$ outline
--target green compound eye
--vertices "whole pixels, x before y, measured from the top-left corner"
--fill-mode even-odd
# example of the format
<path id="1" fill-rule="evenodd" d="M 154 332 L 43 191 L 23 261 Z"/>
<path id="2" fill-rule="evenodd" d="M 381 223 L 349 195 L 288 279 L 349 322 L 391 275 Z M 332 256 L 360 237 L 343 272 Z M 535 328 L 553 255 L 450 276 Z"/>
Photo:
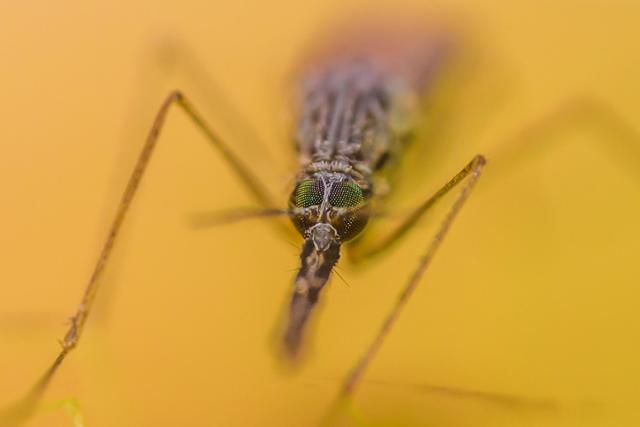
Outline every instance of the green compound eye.
<path id="1" fill-rule="evenodd" d="M 320 205 L 322 202 L 324 194 L 324 184 L 319 180 L 307 179 L 300 182 L 297 186 L 294 192 L 294 203 L 296 207 L 302 208 L 306 208 L 311 206 Z"/>
<path id="2" fill-rule="evenodd" d="M 332 206 L 348 208 L 356 207 L 362 204 L 364 200 L 362 189 L 353 181 L 346 181 L 342 182 L 333 183 L 329 197 L 329 202 Z"/>

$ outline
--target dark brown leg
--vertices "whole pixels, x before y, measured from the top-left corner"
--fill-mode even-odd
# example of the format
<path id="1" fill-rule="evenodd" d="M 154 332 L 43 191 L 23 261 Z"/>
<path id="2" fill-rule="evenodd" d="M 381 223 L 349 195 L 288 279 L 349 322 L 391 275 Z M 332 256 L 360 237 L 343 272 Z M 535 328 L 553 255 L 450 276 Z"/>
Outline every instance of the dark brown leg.
<path id="1" fill-rule="evenodd" d="M 484 157 L 476 156 L 461 172 L 456 175 L 422 205 L 417 210 L 415 215 L 416 219 L 412 221 L 407 221 L 400 229 L 399 233 L 404 233 L 417 219 L 424 211 L 433 206 L 436 201 L 466 178 L 468 178 L 441 224 L 436 234 L 427 247 L 411 277 L 401 292 L 398 299 L 387 316 L 376 336 L 363 355 L 349 373 L 342 386 L 340 393 L 340 397 L 346 397 L 352 394 L 357 386 L 365 370 L 380 348 L 388 334 L 394 325 L 401 311 L 407 303 L 446 235 L 451 225 L 466 201 L 480 176 L 485 163 Z"/>
<path id="2" fill-rule="evenodd" d="M 412 228 L 423 216 L 428 211 L 443 197 L 467 177 L 480 164 L 484 164 L 484 158 L 481 156 L 475 156 L 464 168 L 437 191 L 411 212 L 411 214 L 398 226 L 390 233 L 369 244 L 359 245 L 357 240 L 354 245 L 348 246 L 349 255 L 349 259 L 354 262 L 377 255 L 396 243 L 409 232 Z"/>
<path id="3" fill-rule="evenodd" d="M 78 344 L 87 319 L 91 311 L 95 298 L 100 286 L 100 280 L 111 254 L 124 220 L 134 198 L 157 143 L 159 135 L 170 107 L 175 104 L 181 108 L 204 134 L 213 147 L 221 154 L 259 205 L 266 210 L 275 210 L 271 197 L 260 181 L 216 134 L 189 102 L 180 92 L 174 91 L 167 96 L 156 115 L 155 119 L 121 199 L 106 239 L 77 309 L 71 319 L 71 324 L 61 343 L 62 349 L 50 367 L 22 400 L 7 413 L 0 413 L 0 424 L 5 419 L 12 418 L 14 426 L 17 419 L 24 419 L 33 409 L 59 367 L 67 356 Z"/>
<path id="4" fill-rule="evenodd" d="M 516 157 L 532 158 L 532 153 L 522 156 L 524 146 L 541 150 L 548 148 L 548 144 L 556 141 L 553 136 L 557 137 L 576 128 L 587 129 L 595 133 L 599 141 L 605 143 L 606 148 L 636 171 L 640 153 L 640 134 L 612 109 L 595 99 L 589 98 L 577 98 L 565 103 L 561 107 L 506 139 L 500 144 L 501 150 L 490 157 L 497 167 L 506 165 L 511 166 L 520 159 Z M 400 295 L 372 342 L 344 380 L 336 403 L 327 417 L 332 416 L 347 405 L 357 386 L 362 380 L 363 374 L 381 346 L 416 287 L 452 223 L 474 186 L 482 170 L 484 159 L 478 156 L 458 174 L 432 196 L 414 210 L 408 218 L 389 235 L 368 247 L 356 248 L 353 254 L 356 261 L 379 253 L 395 243 L 415 225 L 426 211 L 430 209 L 441 197 L 472 173 L 457 198 Z"/>

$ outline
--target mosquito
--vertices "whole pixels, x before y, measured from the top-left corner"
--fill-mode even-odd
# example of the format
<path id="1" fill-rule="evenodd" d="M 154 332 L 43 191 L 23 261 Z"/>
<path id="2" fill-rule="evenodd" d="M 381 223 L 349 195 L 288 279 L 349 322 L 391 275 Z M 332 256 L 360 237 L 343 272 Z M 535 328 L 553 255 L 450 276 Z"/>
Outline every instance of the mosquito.
<path id="1" fill-rule="evenodd" d="M 420 101 L 430 89 L 441 66 L 452 50 L 452 41 L 443 35 L 411 30 L 377 31 L 356 29 L 345 33 L 315 51 L 298 71 L 298 122 L 294 139 L 299 161 L 299 169 L 286 207 L 279 206 L 256 172 L 216 132 L 184 93 L 172 91 L 160 106 L 121 199 L 107 237 L 66 334 L 60 342 L 62 347 L 53 363 L 33 388 L 24 402 L 36 402 L 69 353 L 78 345 L 101 283 L 101 278 L 155 148 L 168 113 L 174 107 L 180 109 L 204 135 L 213 148 L 225 161 L 259 206 L 255 211 L 238 213 L 229 219 L 236 221 L 249 217 L 288 216 L 303 239 L 300 255 L 300 265 L 294 279 L 281 341 L 282 353 L 286 359 L 297 360 L 303 346 L 306 327 L 343 251 L 355 262 L 366 259 L 393 245 L 409 232 L 448 193 L 457 190 L 455 197 L 433 235 L 427 243 L 419 260 L 372 341 L 344 378 L 336 401 L 345 402 L 356 392 L 370 363 L 374 359 L 424 275 L 456 218 L 478 182 L 486 163 L 485 156 L 476 155 L 433 194 L 426 198 L 398 225 L 385 235 L 366 242 L 356 238 L 365 233 L 368 222 L 384 212 L 386 196 L 391 187 L 390 172 L 413 138 L 413 130 L 421 112 Z M 540 129 L 549 123 L 538 123 Z"/>

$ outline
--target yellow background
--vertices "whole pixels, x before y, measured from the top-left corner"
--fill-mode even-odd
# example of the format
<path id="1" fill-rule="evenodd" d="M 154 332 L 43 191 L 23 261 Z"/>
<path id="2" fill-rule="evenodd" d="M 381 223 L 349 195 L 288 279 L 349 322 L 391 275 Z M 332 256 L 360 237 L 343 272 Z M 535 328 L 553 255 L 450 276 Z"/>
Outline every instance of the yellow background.
<path id="1" fill-rule="evenodd" d="M 490 156 L 488 170 L 393 333 L 369 371 L 354 404 L 359 417 L 345 421 L 367 425 L 480 426 L 634 426 L 640 422 L 639 360 L 640 194 L 639 149 L 628 130 L 610 128 L 600 114 L 556 115 L 557 125 L 539 135 L 545 149 L 516 144 L 511 135 L 583 94 L 603 100 L 635 129 L 640 129 L 640 29 L 640 6 L 634 1 L 486 1 L 422 2 L 327 1 L 187 2 L 1 2 L 0 20 L 0 404 L 12 402 L 26 390 L 52 360 L 94 262 L 116 204 L 155 110 L 169 89 L 179 86 L 201 107 L 227 140 L 268 177 L 268 182 L 284 201 L 293 171 L 288 84 L 292 68 L 308 43 L 335 21 L 372 14 L 411 14 L 429 21 L 449 19 L 464 33 L 471 65 L 458 69 L 462 84 L 439 97 L 448 104 L 437 138 L 423 142 L 432 156 L 423 161 L 415 152 L 407 164 L 425 170 L 403 190 L 407 204 L 427 195 L 479 151 Z M 182 114 L 174 110 L 110 267 L 82 343 L 60 370 L 43 402 L 76 397 L 87 426 L 304 426 L 317 421 L 336 392 L 338 382 L 372 336 L 425 245 L 430 227 L 421 227 L 397 249 L 362 269 L 340 267 L 349 287 L 336 278 L 325 291 L 306 363 L 297 374 L 287 373 L 273 355 L 272 341 L 297 261 L 298 240 L 282 238 L 260 220 L 200 231 L 188 227 L 191 214 L 251 204 L 249 197 Z M 514 406 L 423 390 L 425 384 L 522 396 L 534 401 Z M 249 129 L 236 121 L 225 98 L 258 131 L 276 162 L 250 150 Z M 73 421 L 62 409 L 40 410 L 29 426 L 70 426 Z M 558 408 L 537 407 L 534 399 L 553 400 Z"/>

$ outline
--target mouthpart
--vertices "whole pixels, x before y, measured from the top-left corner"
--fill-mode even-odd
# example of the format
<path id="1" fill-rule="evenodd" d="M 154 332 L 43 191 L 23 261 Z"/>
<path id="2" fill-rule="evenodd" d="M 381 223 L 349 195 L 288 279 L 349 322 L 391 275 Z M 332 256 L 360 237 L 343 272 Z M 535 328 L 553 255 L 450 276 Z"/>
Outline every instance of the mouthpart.
<path id="1" fill-rule="evenodd" d="M 312 240 L 316 250 L 319 252 L 323 252 L 328 249 L 331 243 L 338 241 L 338 234 L 335 228 L 331 225 L 327 223 L 318 223 L 312 227 L 308 230 L 309 236 L 308 238 Z"/>

